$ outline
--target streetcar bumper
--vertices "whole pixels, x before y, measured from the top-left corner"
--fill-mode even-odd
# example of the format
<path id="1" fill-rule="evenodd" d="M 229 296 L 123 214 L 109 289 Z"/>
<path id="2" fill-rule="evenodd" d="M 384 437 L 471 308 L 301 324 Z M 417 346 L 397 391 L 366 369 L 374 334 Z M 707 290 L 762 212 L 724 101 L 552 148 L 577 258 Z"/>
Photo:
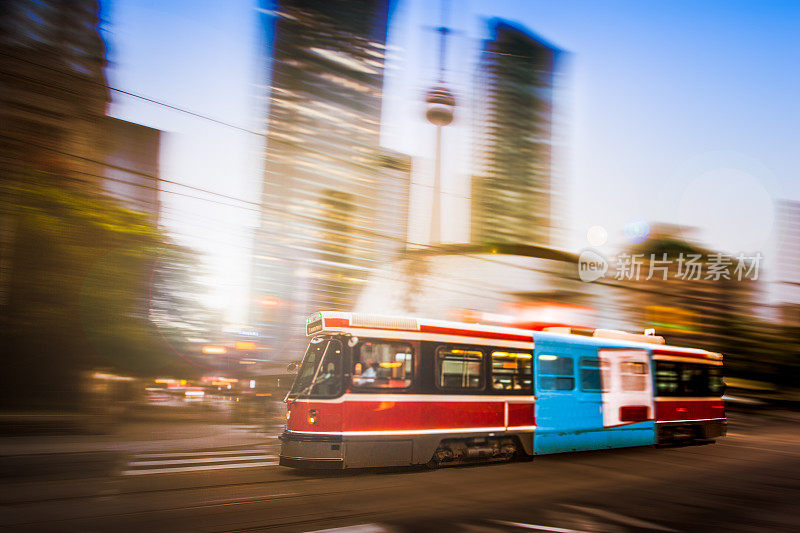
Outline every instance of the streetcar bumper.
<path id="1" fill-rule="evenodd" d="M 282 466 L 304 469 L 342 469 L 344 464 L 342 437 L 335 435 L 322 435 L 284 431 L 279 438 L 281 442 L 281 449 L 278 463 Z"/>
<path id="2" fill-rule="evenodd" d="M 656 421 L 658 442 L 662 442 L 670 440 L 671 436 L 678 432 L 694 435 L 694 437 L 704 439 L 712 439 L 725 436 L 727 432 L 727 419 L 717 419 L 713 420 L 699 420 L 677 421 L 673 422 L 669 421 Z"/>
<path id="3" fill-rule="evenodd" d="M 726 436 L 727 432 L 727 419 L 722 419 L 724 420 L 710 421 L 706 422 L 703 426 L 703 429 L 705 438 L 712 438 Z"/>

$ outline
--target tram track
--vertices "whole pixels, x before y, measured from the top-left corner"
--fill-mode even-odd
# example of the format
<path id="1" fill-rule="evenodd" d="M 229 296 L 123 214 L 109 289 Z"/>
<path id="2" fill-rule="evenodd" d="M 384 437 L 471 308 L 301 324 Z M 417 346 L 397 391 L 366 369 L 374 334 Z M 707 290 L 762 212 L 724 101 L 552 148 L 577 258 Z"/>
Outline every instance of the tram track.
<path id="1" fill-rule="evenodd" d="M 345 494 L 351 494 L 355 492 L 368 492 L 373 488 L 351 489 L 345 490 L 328 490 L 315 492 L 311 491 L 303 493 L 282 493 L 251 497 L 227 498 L 207 501 L 196 504 L 164 507 L 125 512 L 117 512 L 98 514 L 84 515 L 58 520 L 38 520 L 23 522 L 17 522 L 9 524 L 2 524 L 3 526 L 26 527 L 48 524 L 65 524 L 78 521 L 91 521 L 103 519 L 117 519 L 134 516 L 139 517 L 161 513 L 167 513 L 177 511 L 187 511 L 231 507 L 265 503 L 295 498 L 300 499 L 312 497 L 318 497 L 339 496 Z M 100 497 L 107 500 L 110 496 Z M 220 485 L 224 487 L 229 485 Z"/>
<path id="2" fill-rule="evenodd" d="M 641 448 L 544 456 L 529 463 L 467 465 L 433 471 L 394 469 L 353 472 L 301 473 L 269 466 L 261 472 L 270 479 L 253 480 L 251 471 L 219 471 L 204 477 L 193 474 L 153 475 L 145 485 L 120 477 L 104 485 L 107 492 L 88 497 L 41 499 L 3 506 L 0 526 L 22 531 L 60 530 L 75 531 L 114 529 L 118 531 L 165 530 L 167 524 L 179 523 L 195 531 L 300 531 L 364 523 L 413 524 L 409 516 L 429 517 L 433 521 L 494 519 L 567 528 L 561 514 L 550 516 L 546 511 L 551 504 L 565 509 L 562 504 L 599 509 L 683 531 L 681 517 L 705 516 L 717 507 L 726 513 L 742 514 L 752 493 L 764 495 L 758 503 L 760 515 L 786 514 L 783 501 L 799 491 L 800 451 L 792 424 L 784 423 L 773 427 L 755 426 L 746 438 L 725 439 L 716 445 L 665 449 Z M 646 503 L 650 499 L 666 502 L 673 511 L 667 512 Z"/>

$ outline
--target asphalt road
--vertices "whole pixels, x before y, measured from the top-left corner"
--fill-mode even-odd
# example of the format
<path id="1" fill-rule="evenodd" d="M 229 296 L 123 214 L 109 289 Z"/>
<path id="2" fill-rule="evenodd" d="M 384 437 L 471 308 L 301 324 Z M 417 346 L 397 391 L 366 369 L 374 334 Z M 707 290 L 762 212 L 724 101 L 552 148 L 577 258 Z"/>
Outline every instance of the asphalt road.
<path id="1" fill-rule="evenodd" d="M 205 450 L 135 453 L 123 452 L 82 455 L 56 454 L 1 458 L 0 527 L 10 531 L 115 531 L 199 531 L 316 531 L 341 527 L 362 533 L 388 531 L 581 531 L 604 532 L 651 531 L 800 531 L 800 432 L 797 417 L 733 416 L 727 437 L 709 445 L 666 448 L 641 448 L 540 456 L 531 462 L 445 468 L 433 471 L 414 469 L 327 473 L 302 473 L 274 465 L 278 442 L 268 433 L 259 443 Z"/>

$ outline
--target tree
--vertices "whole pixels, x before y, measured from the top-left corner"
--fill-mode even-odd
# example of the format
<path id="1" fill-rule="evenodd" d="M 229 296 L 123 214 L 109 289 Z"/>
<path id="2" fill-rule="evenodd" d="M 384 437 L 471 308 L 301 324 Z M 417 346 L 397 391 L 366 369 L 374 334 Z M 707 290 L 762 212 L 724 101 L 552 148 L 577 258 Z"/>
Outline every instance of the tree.
<path id="1" fill-rule="evenodd" d="M 6 406 L 43 407 L 77 407 L 81 400 L 81 374 L 88 370 L 103 368 L 128 374 L 149 375 L 165 368 L 188 370 L 189 365 L 172 350 L 149 317 L 150 284 L 153 279 L 161 279 L 158 271 L 167 271 L 175 286 L 190 287 L 191 257 L 185 250 L 174 247 L 148 216 L 125 209 L 106 197 L 67 189 L 50 178 L 26 178 L 10 186 L 15 203 L 10 268 L 0 326 L 0 342 L 4 348 L 5 374 L 10 380 L 0 393 Z M 158 291 L 162 301 L 168 301 L 166 287 Z M 184 272 L 185 284 L 176 283 L 180 272 Z"/>

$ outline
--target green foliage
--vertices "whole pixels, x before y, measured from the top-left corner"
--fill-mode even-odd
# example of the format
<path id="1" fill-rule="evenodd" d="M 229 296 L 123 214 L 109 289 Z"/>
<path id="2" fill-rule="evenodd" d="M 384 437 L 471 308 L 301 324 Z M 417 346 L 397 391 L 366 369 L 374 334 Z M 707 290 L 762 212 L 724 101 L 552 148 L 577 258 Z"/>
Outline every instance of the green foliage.
<path id="1" fill-rule="evenodd" d="M 721 352 L 725 355 L 725 372 L 727 376 L 770 383 L 783 388 L 797 388 L 800 375 L 800 333 L 797 329 L 763 320 L 753 315 L 753 310 L 757 305 L 756 297 L 758 286 L 753 280 L 683 281 L 679 284 L 661 284 L 663 292 L 655 293 L 653 303 L 663 304 L 668 296 L 677 307 L 693 309 L 698 312 L 701 335 L 694 335 L 687 340 L 693 345 Z M 705 261 L 714 252 L 681 238 L 676 232 L 662 231 L 660 235 L 652 237 L 643 243 L 631 246 L 628 251 L 632 254 L 643 254 L 645 262 L 654 254 L 659 261 L 665 253 L 674 263 L 681 254 L 700 254 Z"/>
<path id="2" fill-rule="evenodd" d="M 66 405 L 80 403 L 81 372 L 101 368 L 124 374 L 151 375 L 165 369 L 189 371 L 188 366 L 171 344 L 179 343 L 178 328 L 173 328 L 171 339 L 160 334 L 149 317 L 151 285 L 155 279 L 162 283 L 159 292 L 162 302 L 175 302 L 166 283 L 179 287 L 190 286 L 194 257 L 186 250 L 173 246 L 148 216 L 125 209 L 107 197 L 86 194 L 68 189 L 47 179 L 27 179 L 12 188 L 3 198 L 14 201 L 8 219 L 11 237 L 9 278 L 0 334 L 13 383 L 1 392 L 7 399 L 30 407 L 32 403 Z M 161 271 L 170 271 L 167 277 L 160 275 Z"/>

